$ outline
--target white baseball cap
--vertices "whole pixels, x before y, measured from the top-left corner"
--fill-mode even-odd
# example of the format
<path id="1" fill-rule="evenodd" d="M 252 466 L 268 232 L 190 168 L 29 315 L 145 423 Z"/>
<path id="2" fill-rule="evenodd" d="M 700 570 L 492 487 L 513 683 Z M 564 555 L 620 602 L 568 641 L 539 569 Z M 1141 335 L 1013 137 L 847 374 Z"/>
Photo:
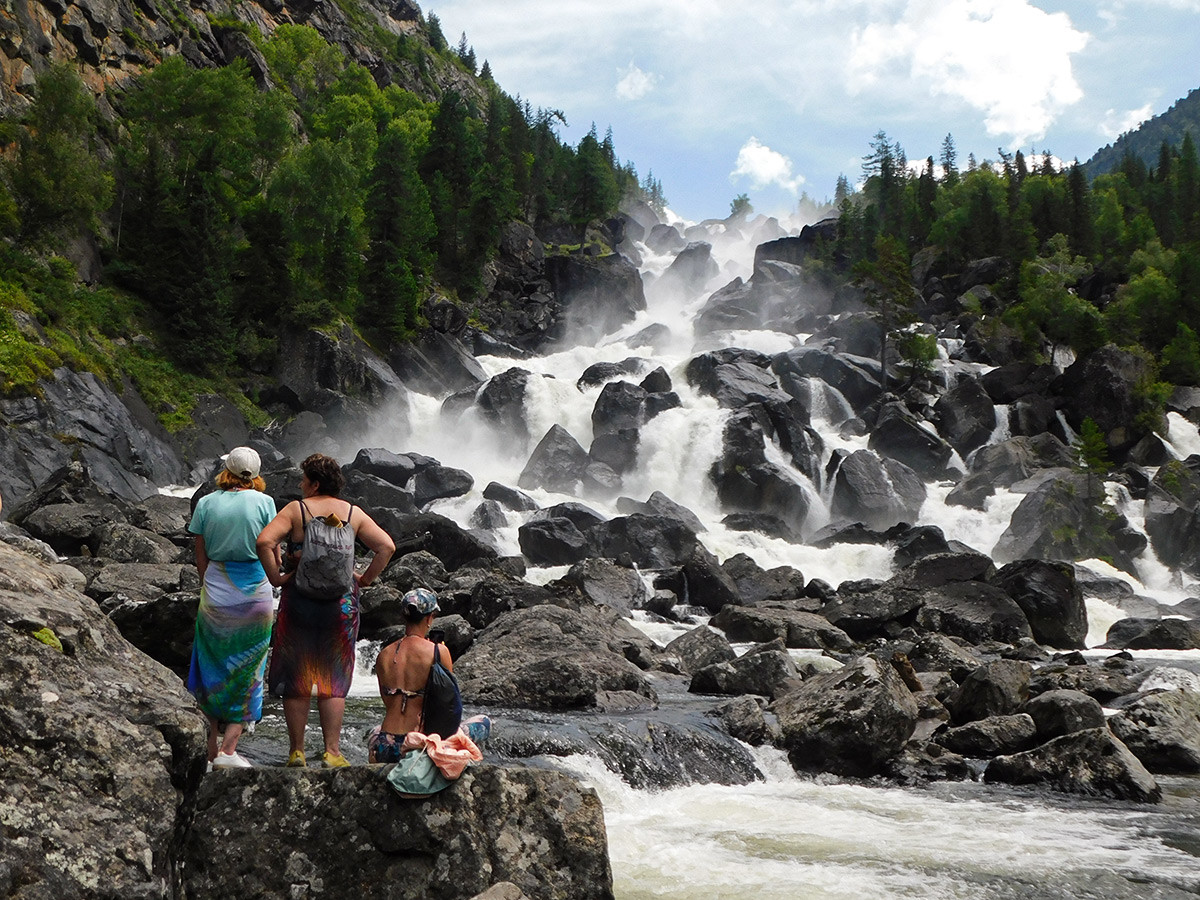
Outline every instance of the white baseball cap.
<path id="1" fill-rule="evenodd" d="M 223 457 L 226 469 L 232 474 L 247 479 L 253 479 L 259 476 L 261 464 L 260 456 L 253 448 L 243 446 L 235 448 Z"/>

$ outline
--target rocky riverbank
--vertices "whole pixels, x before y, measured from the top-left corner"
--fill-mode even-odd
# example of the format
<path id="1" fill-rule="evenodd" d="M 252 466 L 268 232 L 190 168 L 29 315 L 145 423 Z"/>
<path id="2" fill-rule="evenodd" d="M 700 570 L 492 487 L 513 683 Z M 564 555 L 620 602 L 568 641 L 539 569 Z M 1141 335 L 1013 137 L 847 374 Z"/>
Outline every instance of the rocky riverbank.
<path id="1" fill-rule="evenodd" d="M 270 768 L 205 773 L 205 720 L 177 676 L 133 647 L 93 600 L 75 590 L 66 568 L 0 542 L 0 818 L 5 848 L 0 857 L 0 895 L 25 898 L 90 897 L 202 897 L 216 893 L 281 898 L 370 894 L 389 897 L 607 898 L 612 892 L 602 811 L 595 794 L 558 772 L 478 765 L 451 789 L 426 802 L 403 801 L 384 783 L 388 766 L 323 771 Z"/>

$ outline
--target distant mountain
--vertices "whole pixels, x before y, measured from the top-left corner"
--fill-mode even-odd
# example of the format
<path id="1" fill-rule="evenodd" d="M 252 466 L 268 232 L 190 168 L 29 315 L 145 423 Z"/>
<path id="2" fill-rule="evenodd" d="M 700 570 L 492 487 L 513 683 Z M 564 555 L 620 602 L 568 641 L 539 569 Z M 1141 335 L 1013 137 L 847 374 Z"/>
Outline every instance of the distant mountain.
<path id="1" fill-rule="evenodd" d="M 1121 135 L 1115 142 L 1100 149 L 1083 166 L 1089 178 L 1116 170 L 1127 152 L 1139 158 L 1152 167 L 1157 164 L 1161 147 L 1164 141 L 1170 146 L 1177 147 L 1181 144 L 1185 133 L 1190 130 L 1194 140 L 1200 141 L 1200 89 L 1194 89 L 1165 112 L 1155 116 L 1143 123 L 1136 129 Z"/>

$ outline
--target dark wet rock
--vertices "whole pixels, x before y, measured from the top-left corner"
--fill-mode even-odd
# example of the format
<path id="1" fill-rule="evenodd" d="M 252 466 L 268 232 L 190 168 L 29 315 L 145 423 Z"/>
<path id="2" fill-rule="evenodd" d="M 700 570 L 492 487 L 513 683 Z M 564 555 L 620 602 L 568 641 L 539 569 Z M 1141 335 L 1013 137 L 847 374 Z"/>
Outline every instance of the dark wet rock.
<path id="1" fill-rule="evenodd" d="M 1042 666 L 1033 673 L 1030 682 L 1030 693 L 1036 695 L 1055 690 L 1075 690 L 1089 695 L 1103 705 L 1109 703 L 1118 697 L 1132 693 L 1137 690 L 1139 680 L 1124 672 L 1103 666 L 1091 665 L 1070 665 L 1060 662 Z"/>
<path id="2" fill-rule="evenodd" d="M 507 517 L 502 506 L 497 501 L 484 499 L 472 512 L 468 522 L 469 526 L 474 529 L 494 530 L 508 526 Z"/>
<path id="3" fill-rule="evenodd" d="M 1145 509 L 1145 525 L 1156 555 L 1162 563 L 1172 568 L 1180 567 L 1193 576 L 1200 575 L 1200 456 L 1194 455 L 1183 461 L 1173 460 L 1163 464 L 1155 475 L 1147 495 Z"/>
<path id="4" fill-rule="evenodd" d="M 204 776 L 206 723 L 177 676 L 132 647 L 90 599 L 69 587 L 42 562 L 0 542 L 0 656 L 4 687 L 0 713 L 5 751 L 0 761 L 0 817 L 5 823 L 5 845 L 0 872 L 5 884 L 30 897 L 98 897 L 97 873 L 102 873 L 105 896 L 160 896 L 178 890 L 182 858 L 178 841 L 190 816 L 190 797 Z M 52 748 L 70 748 L 66 756 Z"/>
<path id="5" fill-rule="evenodd" d="M 9 519 L 19 524 L 16 514 L 20 501 L 64 467 L 74 465 L 87 474 L 87 480 L 108 494 L 133 502 L 156 492 L 156 486 L 181 482 L 187 473 L 168 437 L 130 384 L 109 385 L 93 374 L 60 367 L 50 377 L 39 381 L 37 396 L 0 399 L 0 489 L 11 511 Z"/>
<path id="6" fill-rule="evenodd" d="M 733 660 L 714 663 L 694 672 L 689 688 L 690 693 L 736 695 L 753 694 L 773 699 L 781 693 L 788 691 L 800 680 L 800 674 L 787 652 L 780 647 L 756 648 Z"/>
<path id="7" fill-rule="evenodd" d="M 461 496 L 469 492 L 474 484 L 474 480 L 468 472 L 457 468 L 435 465 L 420 469 L 413 478 L 413 492 L 416 505 L 422 507 L 435 500 Z"/>
<path id="8" fill-rule="evenodd" d="M 752 696 L 743 696 L 731 699 L 714 707 L 711 714 L 717 717 L 729 735 L 752 746 L 760 746 L 774 742 L 778 736 L 778 726 L 768 722 L 758 699 Z"/>
<path id="9" fill-rule="evenodd" d="M 1017 437 L 981 448 L 971 457 L 967 475 L 952 490 L 945 501 L 949 504 L 983 509 L 987 498 L 999 487 L 1008 487 L 1029 478 L 1039 471 L 1046 469 L 1069 469 L 1075 461 L 1069 448 L 1055 436 L 1043 433 L 1032 437 Z"/>
<path id="10" fill-rule="evenodd" d="M 956 753 L 969 757 L 986 758 L 1015 753 L 1028 749 L 1037 739 L 1037 729 L 1033 719 L 1026 713 L 993 716 L 941 731 L 936 737 L 936 742 Z"/>
<path id="11" fill-rule="evenodd" d="M 346 485 L 341 494 L 343 498 L 364 508 L 374 519 L 376 510 L 385 509 L 393 509 L 403 514 L 413 514 L 417 512 L 417 503 L 413 493 L 397 486 L 391 481 L 356 468 L 346 472 Z"/>
<path id="12" fill-rule="evenodd" d="M 186 530 L 191 514 L 191 504 L 187 498 L 173 496 L 162 494 L 155 494 L 139 502 L 127 511 L 130 524 L 138 528 L 167 538 L 179 546 L 190 547 L 190 536 Z"/>
<path id="13" fill-rule="evenodd" d="M 949 584 L 972 581 L 985 582 L 995 573 L 995 568 L 990 558 L 980 553 L 967 553 L 946 551 L 928 554 L 918 559 L 897 575 L 898 580 L 908 587 L 928 589 L 937 589 Z"/>
<path id="14" fill-rule="evenodd" d="M 98 602 L 105 613 L 124 602 L 138 603 L 156 599 L 167 593 L 182 590 L 199 590 L 199 578 L 194 567 L 177 563 L 165 564 L 121 563 L 104 561 L 103 565 L 87 579 L 84 593 Z"/>
<path id="15" fill-rule="evenodd" d="M 606 431 L 595 436 L 588 450 L 589 461 L 605 464 L 615 473 L 624 474 L 634 469 L 636 465 L 640 436 L 636 427 L 614 431 Z"/>
<path id="16" fill-rule="evenodd" d="M 167 593 L 146 601 L 127 600 L 113 607 L 108 614 L 128 641 L 151 658 L 186 678 L 190 666 L 196 619 L 200 598 L 199 590 Z"/>
<path id="17" fill-rule="evenodd" d="M 656 694 L 642 670 L 629 659 L 655 654 L 651 642 L 614 612 L 591 608 L 574 611 L 544 605 L 505 613 L 478 635 L 470 651 L 454 665 L 465 699 L 478 706 L 528 707 L 538 709 L 584 709 L 596 707 L 604 692 L 624 692 L 637 696 L 645 707 L 656 705 Z"/>
<path id="18" fill-rule="evenodd" d="M 390 584 L 403 592 L 415 587 L 424 587 L 436 592 L 447 583 L 449 576 L 443 562 L 436 556 L 427 550 L 417 550 L 393 559 L 380 578 L 380 582 Z"/>
<path id="19" fill-rule="evenodd" d="M 1164 422 L 1148 427 L 1142 414 L 1145 405 L 1143 384 L 1152 376 L 1151 361 L 1146 357 L 1110 344 L 1076 360 L 1051 386 L 1061 400 L 1061 408 L 1072 428 L 1078 433 L 1086 417 L 1092 419 L 1105 437 L 1111 458 L 1116 462 L 1123 462 L 1128 451 L 1151 430 L 1166 434 Z"/>
<path id="20" fill-rule="evenodd" d="M 1088 629 L 1087 613 L 1082 592 L 1076 580 L 1074 568 L 1069 564 L 1036 559 L 1023 559 L 1005 565 L 990 580 L 992 584 L 1000 588 L 1013 598 L 1026 616 L 1035 642 L 1058 648 L 1083 648 Z"/>
<path id="21" fill-rule="evenodd" d="M 791 396 L 779 388 L 775 375 L 770 371 L 771 357 L 742 350 L 719 350 L 699 355 L 689 362 L 685 371 L 688 380 L 700 393 L 715 397 L 722 408 L 739 409 L 752 403 L 777 402 L 785 404 L 791 402 Z"/>
<path id="22" fill-rule="evenodd" d="M 106 500 L 94 499 L 84 502 L 51 503 L 38 506 L 25 515 L 20 507 L 14 514 L 12 521 L 22 527 L 34 538 L 45 542 L 62 555 L 70 556 L 81 555 L 80 548 L 86 548 L 86 553 L 91 554 L 90 543 L 94 532 L 105 525 L 126 522 L 124 509 Z"/>
<path id="23" fill-rule="evenodd" d="M 644 503 L 627 498 L 618 498 L 617 505 L 618 510 L 626 514 L 640 513 L 675 518 L 696 534 L 702 533 L 707 530 L 697 515 L 685 506 L 677 503 L 659 491 L 653 491 Z"/>
<path id="24" fill-rule="evenodd" d="M 684 297 L 693 296 L 702 290 L 708 282 L 720 272 L 719 264 L 712 258 L 712 245 L 703 241 L 693 241 L 680 250 L 670 265 L 653 285 L 651 293 L 657 296 L 665 296 L 678 295 Z"/>
<path id="25" fill-rule="evenodd" d="M 565 493 L 574 493 L 582 480 L 589 461 L 588 454 L 573 436 L 559 425 L 555 424 L 549 429 L 536 446 L 518 480 L 518 485 L 525 490 L 538 488 Z"/>
<path id="26" fill-rule="evenodd" d="M 733 580 L 742 604 L 753 606 L 766 601 L 792 601 L 804 597 L 805 583 L 803 573 L 788 566 L 780 566 L 765 571 L 746 554 L 737 554 L 723 561 L 721 568 Z M 819 610 L 820 601 L 814 601 L 808 611 Z"/>
<path id="27" fill-rule="evenodd" d="M 552 585 L 545 586 L 531 583 L 518 576 L 499 570 L 479 570 L 453 576 L 447 591 L 443 593 L 440 604 L 446 613 L 462 615 L 473 628 L 482 629 L 506 613 L 516 610 L 554 605 L 568 609 L 578 609 L 583 605 L 577 594 L 567 594 Z"/>
<path id="28" fill-rule="evenodd" d="M 412 389 L 436 396 L 479 385 L 487 380 L 487 374 L 460 336 L 430 327 L 422 330 L 413 340 L 393 345 L 387 360 L 402 380 Z"/>
<path id="29" fill-rule="evenodd" d="M 598 605 L 614 609 L 626 615 L 635 609 L 641 608 L 649 597 L 649 590 L 639 573 L 634 569 L 618 565 L 609 560 L 597 558 L 589 558 L 573 565 L 561 580 L 576 587 L 585 598 Z"/>
<path id="30" fill-rule="evenodd" d="M 729 640 L 739 642 L 765 642 L 780 639 L 788 648 L 817 649 L 845 652 L 851 649 L 853 642 L 845 632 L 820 615 L 783 606 L 761 604 L 754 607 L 725 606 L 711 621 L 712 626 L 723 629 Z"/>
<path id="31" fill-rule="evenodd" d="M 595 402 L 591 417 L 593 432 L 595 436 L 626 430 L 635 430 L 647 420 L 644 407 L 648 393 L 643 388 L 620 380 L 606 383 Z"/>
<path id="32" fill-rule="evenodd" d="M 910 468 L 919 476 L 927 481 L 947 477 L 947 466 L 955 450 L 951 445 L 923 426 L 922 422 L 901 403 L 884 404 L 872 432 L 867 446 L 881 455 L 899 462 Z"/>
<path id="33" fill-rule="evenodd" d="M 577 387 L 593 387 L 630 375 L 635 375 L 644 370 L 645 361 L 636 357 L 630 357 L 618 362 L 611 362 L 603 361 L 592 364 L 587 367 L 576 382 Z"/>
<path id="34" fill-rule="evenodd" d="M 1135 559 L 1147 545 L 1146 537 L 1133 529 L 1122 514 L 1108 515 L 1097 507 L 1103 497 L 1103 488 L 1097 480 L 1084 475 L 1065 474 L 1044 483 L 1024 498 L 1013 514 L 1010 524 L 991 552 L 997 562 L 1004 563 L 1027 558 L 1074 560 L 1094 557 L 1111 559 L 1115 566 L 1129 572 L 1136 572 Z"/>
<path id="35" fill-rule="evenodd" d="M 858 582 L 843 582 L 834 601 L 821 609 L 821 616 L 856 640 L 863 640 L 885 636 L 894 624 L 905 625 L 910 624 L 916 613 L 929 598 L 926 592 L 909 589 L 898 583 Z"/>
<path id="36" fill-rule="evenodd" d="M 546 275 L 563 308 L 567 334 L 581 343 L 587 343 L 613 331 L 632 320 L 637 313 L 646 309 L 645 291 L 637 266 L 619 254 L 598 257 L 570 254 L 547 257 L 545 269 Z"/>
<path id="37" fill-rule="evenodd" d="M 399 488 L 403 488 L 416 471 L 416 464 L 410 456 L 396 453 L 382 448 L 365 448 L 359 450 L 352 463 L 342 468 L 348 479 L 351 473 L 356 472 L 382 479 Z"/>
<path id="38" fill-rule="evenodd" d="M 1158 773 L 1193 774 L 1200 772 L 1200 693 L 1188 690 L 1169 690 L 1143 695 L 1119 710 L 1108 722 L 1112 731 L 1150 771 Z"/>
<path id="39" fill-rule="evenodd" d="M 795 543 L 801 543 L 801 535 L 790 527 L 787 523 L 775 516 L 750 512 L 728 514 L 720 522 L 731 531 L 739 531 L 756 532 L 770 537 Z"/>
<path id="40" fill-rule="evenodd" d="M 867 775 L 877 773 L 888 760 L 899 752 L 912 734 L 918 717 L 917 703 L 891 665 L 866 657 L 857 660 L 834 672 L 812 677 L 774 702 L 772 708 L 779 720 L 783 744 L 794 767 L 804 771 L 819 770 L 849 775 Z"/>
<path id="41" fill-rule="evenodd" d="M 960 683 L 973 671 L 981 665 L 983 661 L 973 650 L 964 647 L 947 636 L 934 633 L 921 636 L 907 654 L 910 662 L 918 673 L 936 672 L 947 672 L 956 681 Z"/>
<path id="42" fill-rule="evenodd" d="M 935 405 L 934 409 L 938 417 L 938 429 L 946 441 L 964 458 L 986 443 L 996 426 L 996 411 L 993 401 L 977 378 L 963 378 L 953 389 L 942 396 Z"/>
<path id="43" fill-rule="evenodd" d="M 1145 650 L 1157 649 L 1180 650 L 1191 650 L 1200 648 L 1200 623 L 1191 620 L 1171 619 L 1126 618 L 1118 621 L 1111 626 L 1106 636 L 1104 647 L 1114 649 Z"/>
<path id="44" fill-rule="evenodd" d="M 620 517 L 597 524 L 588 531 L 589 552 L 593 555 L 615 559 L 626 555 L 636 565 L 643 568 L 663 568 L 683 564 L 691 560 L 698 546 L 696 535 L 677 519 L 666 516 L 634 514 Z"/>
<path id="45" fill-rule="evenodd" d="M 474 401 L 486 419 L 503 432 L 521 439 L 529 437 L 524 410 L 525 397 L 528 382 L 536 376 L 521 367 L 513 367 L 491 378 L 474 396 Z"/>
<path id="46" fill-rule="evenodd" d="M 736 659 L 737 655 L 724 635 L 706 625 L 701 625 L 670 641 L 663 650 L 664 656 L 676 658 L 680 671 L 686 674 L 692 674 L 707 666 Z"/>
<path id="47" fill-rule="evenodd" d="M 920 786 L 935 781 L 950 780 L 959 781 L 971 779 L 973 773 L 970 765 L 963 757 L 929 741 L 921 742 L 914 740 L 906 744 L 899 754 L 883 763 L 882 774 L 898 783 L 911 786 Z"/>
<path id="48" fill-rule="evenodd" d="M 121 522 L 113 522 L 98 525 L 89 536 L 88 545 L 92 555 L 124 563 L 166 564 L 181 561 L 187 554 L 168 539 L 146 530 Z"/>
<path id="49" fill-rule="evenodd" d="M 1094 698 L 1080 691 L 1068 690 L 1051 690 L 1031 698 L 1025 706 L 1025 712 L 1031 716 L 1037 727 L 1038 735 L 1042 741 L 1081 730 L 1103 727 L 1106 721 L 1103 709 Z"/>
<path id="50" fill-rule="evenodd" d="M 648 393 L 653 394 L 658 394 L 672 391 L 672 382 L 670 376 L 662 366 L 659 366 L 644 377 L 639 386 Z"/>
<path id="51" fill-rule="evenodd" d="M 1021 710 L 1029 698 L 1032 667 L 1027 663 L 1021 661 L 1000 659 L 985 663 L 974 670 L 964 679 L 959 689 L 947 705 L 957 722 L 964 724 L 993 716 L 1014 714 Z"/>
<path id="52" fill-rule="evenodd" d="M 711 613 L 716 613 L 728 605 L 739 605 L 743 602 L 738 592 L 736 584 L 722 568 L 715 557 L 698 543 L 690 558 L 683 562 L 679 569 L 687 604 L 701 607 Z"/>
<path id="53" fill-rule="evenodd" d="M 985 780 L 990 783 L 1035 784 L 1070 793 L 1105 796 L 1138 802 L 1158 802 L 1161 798 L 1161 790 L 1153 777 L 1124 744 L 1106 728 L 1095 728 L 1058 737 L 1032 750 L 992 760 L 985 772 Z"/>
<path id="54" fill-rule="evenodd" d="M 498 555 L 496 548 L 479 536 L 463 529 L 450 519 L 435 513 L 424 512 L 413 515 L 404 515 L 392 510 L 380 510 L 375 518 L 377 523 L 388 533 L 398 547 L 419 544 L 441 560 L 447 570 L 452 571 L 472 561 L 495 559 Z"/>
<path id="55" fill-rule="evenodd" d="M 984 374 L 980 380 L 982 386 L 992 401 L 997 404 L 1011 404 L 1026 396 L 1047 394 L 1049 386 L 1057 374 L 1054 366 L 1047 364 L 1036 364 L 1028 362 L 1015 362 L 996 367 Z"/>
<path id="56" fill-rule="evenodd" d="M 952 551 L 951 543 L 947 541 L 940 527 L 929 525 L 911 527 L 895 538 L 893 562 L 897 568 L 904 568 L 918 560 L 934 554 L 948 553 Z"/>
<path id="57" fill-rule="evenodd" d="M 496 482 L 490 482 L 483 492 L 483 497 L 497 502 L 508 509 L 519 512 L 530 511 L 538 508 L 538 503 L 522 491 Z"/>
<path id="58" fill-rule="evenodd" d="M 420 803 L 400 798 L 385 780 L 392 766 L 362 766 L 339 770 L 260 768 L 222 771 L 204 779 L 196 800 L 196 820 L 182 849 L 184 886 L 189 896 L 293 897 L 296 885 L 320 885 L 320 892 L 345 897 L 361 893 L 365 872 L 380 884 L 403 885 L 408 896 L 435 896 L 451 900 L 467 900 L 503 880 L 517 885 L 530 900 L 601 900 L 613 896 L 602 807 L 596 794 L 567 775 L 550 770 L 480 764 L 471 765 L 457 783 Z M 276 811 L 261 819 L 242 815 L 248 806 Z"/>
<path id="59" fill-rule="evenodd" d="M 781 378 L 787 373 L 803 378 L 816 378 L 838 391 L 852 407 L 856 414 L 860 414 L 879 399 L 880 391 L 879 361 L 860 357 L 834 353 L 815 347 L 799 347 L 773 357 L 772 368 Z"/>
<path id="60" fill-rule="evenodd" d="M 831 508 L 833 515 L 845 522 L 859 522 L 870 528 L 882 531 L 901 523 L 915 521 L 926 496 L 925 486 L 915 472 L 902 463 L 892 459 L 881 459 L 874 451 L 858 450 L 841 459 L 833 479 L 833 494 Z"/>

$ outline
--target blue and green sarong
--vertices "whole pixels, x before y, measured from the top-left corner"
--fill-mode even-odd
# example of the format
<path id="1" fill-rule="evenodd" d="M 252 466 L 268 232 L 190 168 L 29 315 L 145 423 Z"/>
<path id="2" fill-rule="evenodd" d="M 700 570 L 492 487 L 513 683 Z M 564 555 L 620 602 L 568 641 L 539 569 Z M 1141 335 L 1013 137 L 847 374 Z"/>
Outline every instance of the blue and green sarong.
<path id="1" fill-rule="evenodd" d="M 273 599 L 271 587 L 260 562 L 209 561 L 201 591 L 187 687 L 207 715 L 220 722 L 255 722 L 261 719 L 264 677 L 273 619 Z"/>

